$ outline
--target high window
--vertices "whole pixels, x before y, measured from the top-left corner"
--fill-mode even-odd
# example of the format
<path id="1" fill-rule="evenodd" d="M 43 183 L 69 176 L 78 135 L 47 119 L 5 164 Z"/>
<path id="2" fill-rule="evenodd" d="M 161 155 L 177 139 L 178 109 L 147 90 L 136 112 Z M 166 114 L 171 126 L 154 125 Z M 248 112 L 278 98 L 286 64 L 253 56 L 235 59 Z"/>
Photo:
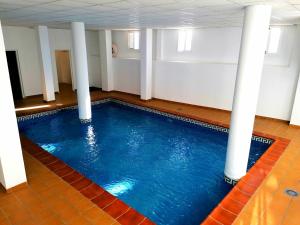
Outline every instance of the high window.
<path id="1" fill-rule="evenodd" d="M 188 29 L 183 29 L 185 30 L 179 30 L 178 33 L 178 45 L 177 50 L 178 52 L 191 51 L 192 41 L 192 30 Z"/>
<path id="2" fill-rule="evenodd" d="M 138 50 L 139 48 L 139 43 L 140 33 L 137 31 L 132 31 L 134 32 L 129 32 L 128 35 L 128 47 L 129 49 L 133 49 Z"/>
<path id="3" fill-rule="evenodd" d="M 281 33 L 281 29 L 277 27 L 274 27 L 270 29 L 269 37 L 269 41 L 267 49 L 267 53 L 270 54 L 274 54 L 278 52 L 278 49 L 280 41 Z"/>

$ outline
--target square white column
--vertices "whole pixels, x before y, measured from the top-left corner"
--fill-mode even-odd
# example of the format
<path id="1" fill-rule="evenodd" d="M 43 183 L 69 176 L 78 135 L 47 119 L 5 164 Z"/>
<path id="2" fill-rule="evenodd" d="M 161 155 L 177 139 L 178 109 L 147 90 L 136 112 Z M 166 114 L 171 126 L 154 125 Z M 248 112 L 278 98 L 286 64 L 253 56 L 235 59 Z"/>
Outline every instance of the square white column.
<path id="1" fill-rule="evenodd" d="M 99 39 L 100 53 L 101 69 L 102 89 L 104 91 L 112 91 L 114 88 L 113 77 L 112 56 L 112 41 L 111 30 L 105 30 L 103 31 L 99 31 Z"/>
<path id="2" fill-rule="evenodd" d="M 1 123 L 0 134 L 1 138 L 0 145 L 0 181 L 6 190 L 20 184 L 26 182 L 26 177 L 22 153 L 15 111 L 12 93 L 7 62 L 3 37 L 1 23 L 0 21 L 0 89 L 0 125 Z"/>
<path id="3" fill-rule="evenodd" d="M 148 100 L 152 98 L 152 60 L 153 62 L 152 55 L 152 37 L 153 33 L 152 29 L 143 29 L 141 32 L 141 43 L 140 41 L 141 47 L 141 54 L 140 58 L 141 62 L 140 81 L 140 95 L 142 100 Z"/>
<path id="4" fill-rule="evenodd" d="M 52 65 L 50 47 L 48 34 L 48 30 L 47 26 L 38 26 L 37 29 L 39 46 L 42 69 L 42 87 L 43 97 L 45 101 L 53 101 L 55 100 L 55 96 L 54 83 Z"/>

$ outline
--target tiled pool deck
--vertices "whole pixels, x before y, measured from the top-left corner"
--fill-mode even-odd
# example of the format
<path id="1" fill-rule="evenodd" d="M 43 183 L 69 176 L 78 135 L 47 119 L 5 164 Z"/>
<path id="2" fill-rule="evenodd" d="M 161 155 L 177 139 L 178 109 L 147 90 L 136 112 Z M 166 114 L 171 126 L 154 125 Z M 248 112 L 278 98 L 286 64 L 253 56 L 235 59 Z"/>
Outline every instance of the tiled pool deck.
<path id="1" fill-rule="evenodd" d="M 0 225 L 60 225 L 64 224 L 77 225 L 87 225 L 100 224 L 107 225 L 112 224 L 119 225 L 119 223 L 104 211 L 96 206 L 65 181 L 56 175 L 25 151 L 24 152 L 24 157 L 28 181 L 28 185 L 13 191 L 8 194 L 1 191 L 0 196 Z"/>
<path id="2" fill-rule="evenodd" d="M 281 143 L 269 157 L 268 159 L 264 159 L 264 164 L 258 165 L 257 170 L 253 176 L 247 178 L 247 182 L 238 184 L 235 189 L 236 195 L 240 195 L 240 199 L 227 197 L 211 215 L 205 224 L 239 224 L 243 225 L 250 224 L 300 224 L 300 197 L 294 198 L 285 194 L 285 189 L 293 189 L 300 192 L 300 162 L 300 150 L 300 129 L 288 126 L 286 122 L 261 118 L 257 118 L 255 124 L 255 132 L 266 133 L 272 136 L 277 136 L 282 137 Z M 229 124 L 230 116 L 229 112 L 157 100 L 153 100 L 146 102 L 139 100 L 137 96 L 114 92 L 109 93 L 97 92 L 92 92 L 91 96 L 93 100 L 99 99 L 107 97 L 112 97 L 121 99 L 145 106 L 158 108 L 163 111 L 173 112 L 208 121 L 214 121 L 221 125 Z M 62 97 L 59 95 L 56 102 L 49 104 L 47 103 L 39 104 L 40 97 L 34 97 L 23 101 L 20 105 L 23 109 L 17 112 L 18 115 L 47 110 L 58 107 L 74 104 L 76 100 L 74 93 L 70 92 Z M 30 177 L 31 164 L 36 164 L 45 169 L 44 166 L 37 162 L 25 152 L 25 160 L 28 177 Z M 272 168 L 266 164 L 276 161 L 275 158 L 281 156 L 275 153 L 288 142 L 284 139 L 290 139 L 291 141 L 287 148 L 279 159 Z M 113 222 L 104 223 L 99 220 L 96 224 L 110 224 L 114 223 L 119 224 L 113 218 L 105 213 L 106 212 L 98 208 L 97 214 L 110 218 Z M 82 219 L 85 219 L 87 224 L 93 224 L 90 218 L 84 218 L 84 210 L 80 210 L 71 217 L 78 217 L 83 215 Z M 51 223 L 54 224 L 66 224 L 59 215 L 60 208 L 52 208 L 52 211 L 58 211 L 53 214 L 57 220 L 64 223 Z M 15 193 L 7 194 L 0 194 L 0 206 L 3 198 L 10 195 L 16 195 Z M 38 107 L 26 109 L 27 106 L 32 106 L 34 105 L 47 106 L 43 108 Z M 27 210 L 31 210 L 31 206 L 28 202 L 26 205 Z M 28 185 L 31 189 L 32 183 L 29 178 Z M 36 175 L 38 182 L 40 174 L 31 173 Z M 7 219 L 7 211 L 2 211 Z M 261 182 L 262 182 L 258 189 L 254 188 Z M 34 189 L 33 191 L 39 195 L 39 191 Z M 19 210 L 13 211 L 17 215 Z M 67 187 L 72 190 L 72 185 Z M 28 223 L 31 224 L 43 224 L 41 223 Z M 55 175 L 49 171 L 49 174 Z"/>

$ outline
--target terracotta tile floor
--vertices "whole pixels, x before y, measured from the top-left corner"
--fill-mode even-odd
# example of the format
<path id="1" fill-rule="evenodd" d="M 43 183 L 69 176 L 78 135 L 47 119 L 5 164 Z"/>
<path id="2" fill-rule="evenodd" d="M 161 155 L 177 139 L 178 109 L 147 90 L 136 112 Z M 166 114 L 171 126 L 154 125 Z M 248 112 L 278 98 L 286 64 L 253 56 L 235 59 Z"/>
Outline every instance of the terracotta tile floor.
<path id="1" fill-rule="evenodd" d="M 88 204 L 85 206 L 85 200 L 81 199 L 78 194 L 73 198 L 78 198 L 79 206 L 72 203 L 72 198 L 62 201 L 58 200 L 69 197 L 64 194 L 75 190 L 72 187 L 54 178 L 55 176 L 42 165 L 30 156 L 25 153 L 24 156 L 27 169 L 29 187 L 23 190 L 17 191 L 11 194 L 0 193 L 0 224 L 26 224 L 25 221 L 29 224 L 94 224 L 98 217 L 109 222 L 97 224 L 109 224 L 114 222 L 109 216 L 102 211 Z M 284 193 L 286 189 L 292 189 L 300 192 L 300 128 L 289 126 L 287 122 L 261 118 L 255 119 L 255 131 L 286 138 L 291 140 L 290 144 L 261 185 L 250 199 L 233 224 L 246 225 L 250 224 L 265 225 L 281 224 L 288 225 L 300 225 L 300 196 L 296 197 L 290 197 Z M 99 91 L 91 92 L 91 97 L 93 100 L 105 97 L 116 97 L 148 106 L 152 106 L 170 110 L 222 123 L 229 124 L 230 118 L 230 113 L 224 111 L 158 100 L 155 99 L 147 102 L 140 101 L 137 96 L 122 93 L 114 92 L 107 93 Z M 43 103 L 41 96 L 30 97 L 16 103 L 17 115 L 23 115 L 29 113 L 47 110 L 67 105 L 76 103 L 76 96 L 68 86 L 64 86 L 61 94 L 57 95 L 57 101 L 50 103 Z M 46 184 L 45 174 L 52 178 L 54 184 L 52 188 Z M 64 205 L 61 209 L 57 207 L 60 203 Z M 61 197 L 58 193 L 64 193 Z M 211 224 L 219 224 L 212 221 Z M 11 223 L 7 222 L 9 218 Z M 64 204 L 60 202 L 68 203 Z"/>
<path id="2" fill-rule="evenodd" d="M 81 225 L 91 225 L 95 224 L 112 225 L 110 224 L 118 225 L 119 223 L 106 213 L 95 205 L 71 186 L 64 181 L 52 172 L 25 151 L 23 152 L 28 182 L 27 187 L 21 188 L 8 194 L 1 191 L 0 194 L 0 225 L 54 225 L 58 224 Z"/>

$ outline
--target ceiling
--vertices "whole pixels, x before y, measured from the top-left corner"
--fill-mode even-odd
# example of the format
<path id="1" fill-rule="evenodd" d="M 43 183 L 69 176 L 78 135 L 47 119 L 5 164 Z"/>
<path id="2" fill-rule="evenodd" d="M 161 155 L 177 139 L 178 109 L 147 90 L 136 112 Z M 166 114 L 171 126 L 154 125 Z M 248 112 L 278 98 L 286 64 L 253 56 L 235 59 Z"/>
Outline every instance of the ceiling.
<path id="1" fill-rule="evenodd" d="M 272 19 L 272 24 L 300 24 L 300 0 L 267 0 L 263 1 L 257 0 L 0 0 L 0 19 L 4 25 L 27 26 L 44 25 L 57 28 L 66 28 L 70 27 L 70 22 L 75 21 L 84 21 L 88 29 L 102 29 L 106 28 L 111 29 L 146 28 L 144 27 L 155 28 L 192 27 L 212 27 L 241 26 L 243 17 L 243 8 L 248 5 L 259 4 L 268 4 L 273 6 Z"/>

